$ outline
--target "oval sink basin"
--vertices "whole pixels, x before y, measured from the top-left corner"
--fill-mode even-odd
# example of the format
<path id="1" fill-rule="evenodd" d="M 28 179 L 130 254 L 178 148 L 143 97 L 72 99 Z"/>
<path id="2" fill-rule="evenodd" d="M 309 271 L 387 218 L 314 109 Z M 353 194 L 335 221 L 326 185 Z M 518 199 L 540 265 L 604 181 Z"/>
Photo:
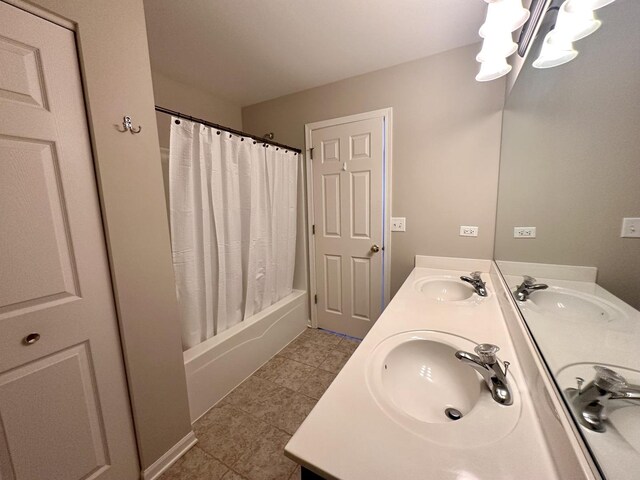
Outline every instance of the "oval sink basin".
<path id="1" fill-rule="evenodd" d="M 457 302 L 472 301 L 483 298 L 478 296 L 472 286 L 456 277 L 450 276 L 433 276 L 417 280 L 414 284 L 415 289 L 429 299 L 439 302 Z"/>
<path id="2" fill-rule="evenodd" d="M 624 402 L 624 406 L 616 409 L 612 409 L 608 416 L 610 422 L 620 436 L 640 455 L 640 405 L 635 405 Z"/>
<path id="3" fill-rule="evenodd" d="M 494 401 L 489 390 L 480 375 L 472 368 L 464 364 L 455 357 L 456 350 L 472 351 L 476 344 L 462 337 L 435 331 L 411 331 L 395 335 L 382 341 L 372 353 L 367 365 L 367 384 L 372 395 L 381 409 L 394 421 L 408 430 L 428 440 L 450 446 L 466 446 L 491 443 L 508 434 L 516 426 L 520 413 L 520 399 L 513 378 L 509 375 L 514 401 L 512 406 L 502 406 Z"/>
<path id="4" fill-rule="evenodd" d="M 388 394 L 392 403 L 410 416 L 424 422 L 443 423 L 453 421 L 445 415 L 446 408 L 454 408 L 464 415 L 468 414 L 477 403 L 481 390 L 481 381 L 474 370 L 457 359 L 455 355 L 457 349 L 447 344 L 427 339 L 412 339 L 399 345 L 389 352 L 386 358 L 382 375 L 382 387 Z"/>
<path id="5" fill-rule="evenodd" d="M 580 292 L 558 287 L 552 287 L 547 290 L 543 290 L 535 291 L 531 293 L 527 302 L 524 302 L 526 308 L 528 302 L 532 307 L 544 313 L 571 320 L 597 322 L 607 322 L 623 315 L 616 307 L 596 297 Z"/>

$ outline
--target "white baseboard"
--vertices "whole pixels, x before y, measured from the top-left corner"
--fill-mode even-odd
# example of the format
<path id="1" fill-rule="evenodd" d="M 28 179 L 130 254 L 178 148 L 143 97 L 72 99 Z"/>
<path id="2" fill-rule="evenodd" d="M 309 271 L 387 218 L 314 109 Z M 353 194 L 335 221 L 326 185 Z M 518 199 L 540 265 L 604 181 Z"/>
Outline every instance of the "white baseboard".
<path id="1" fill-rule="evenodd" d="M 142 472 L 141 477 L 142 480 L 155 480 L 192 447 L 197 443 L 197 439 L 193 431 L 191 431 L 150 466 Z"/>

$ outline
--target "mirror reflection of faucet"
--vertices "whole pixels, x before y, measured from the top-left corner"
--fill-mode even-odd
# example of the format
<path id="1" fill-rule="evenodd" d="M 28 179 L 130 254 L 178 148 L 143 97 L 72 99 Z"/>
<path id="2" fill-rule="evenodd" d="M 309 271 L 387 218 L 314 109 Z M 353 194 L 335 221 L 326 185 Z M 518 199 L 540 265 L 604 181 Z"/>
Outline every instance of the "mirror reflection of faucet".
<path id="1" fill-rule="evenodd" d="M 461 276 L 460 279 L 470 284 L 474 289 L 477 294 L 482 297 L 487 297 L 486 283 L 482 280 L 481 276 L 481 272 L 475 271 L 466 276 Z"/>
<path id="2" fill-rule="evenodd" d="M 528 275 L 524 275 L 522 284 L 518 286 L 514 294 L 518 301 L 523 302 L 527 300 L 530 294 L 534 291 L 547 289 L 548 285 L 540 283 L 541 284 L 536 283 L 536 279 Z"/>
<path id="3" fill-rule="evenodd" d="M 496 353 L 500 350 L 498 346 L 491 344 L 479 344 L 474 349 L 476 355 L 463 351 L 458 351 L 454 354 L 459 360 L 473 368 L 482 376 L 490 390 L 493 399 L 498 403 L 502 405 L 512 405 L 513 401 L 511 390 L 506 377 L 510 362 L 504 362 L 505 367 L 503 371 L 497 359 Z"/>
<path id="4" fill-rule="evenodd" d="M 606 417 L 608 404 L 614 400 L 640 400 L 640 385 L 630 385 L 625 378 L 614 370 L 601 366 L 595 365 L 596 374 L 594 379 L 582 388 L 584 379 L 576 377 L 578 388 L 568 388 L 564 391 L 581 425 L 592 431 L 601 433 L 606 431 Z"/>

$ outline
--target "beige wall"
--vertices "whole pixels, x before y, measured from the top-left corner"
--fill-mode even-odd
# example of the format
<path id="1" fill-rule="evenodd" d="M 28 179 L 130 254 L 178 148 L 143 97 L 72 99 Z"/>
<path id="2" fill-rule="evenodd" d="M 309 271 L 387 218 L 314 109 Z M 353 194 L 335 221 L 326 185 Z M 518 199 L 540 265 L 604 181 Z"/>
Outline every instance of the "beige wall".
<path id="1" fill-rule="evenodd" d="M 206 92 L 168 77 L 153 69 L 152 74 L 155 103 L 160 106 L 238 130 L 242 130 L 241 106 L 222 99 L 209 92 Z M 167 114 L 157 113 L 157 121 L 160 146 L 169 148 L 170 118 Z"/>
<path id="2" fill-rule="evenodd" d="M 597 33 L 579 42 L 580 55 L 572 63 L 545 71 L 525 67 L 509 98 L 505 112 L 495 257 L 501 260 L 592 266 L 598 267 L 598 284 L 640 309 L 640 239 L 620 238 L 622 217 L 640 217 L 640 136 L 637 129 L 640 122 L 640 31 L 637 27 L 640 17 L 640 4 L 632 1 L 614 3 L 598 12 L 604 26 Z M 524 240 L 513 238 L 513 226 L 537 226 L 537 238 Z"/>
<path id="3" fill-rule="evenodd" d="M 118 314 L 141 464 L 145 469 L 191 431 L 176 301 L 160 162 L 143 6 L 141 0 L 33 0 L 29 3 L 12 0 L 18 6 L 34 11 L 30 4 L 38 6 L 52 14 L 35 9 L 46 18 L 61 17 L 76 24 L 79 53 L 96 165 Z M 134 123 L 144 128 L 139 135 L 118 132 L 116 128 L 124 115 L 132 116 Z"/>
<path id="4" fill-rule="evenodd" d="M 393 106 L 393 182 L 392 215 L 407 217 L 407 232 L 392 234 L 392 249 L 391 288 L 394 295 L 412 268 L 415 254 L 485 258 L 492 258 L 494 233 L 501 121 L 505 84 L 503 80 L 481 84 L 474 80 L 478 68 L 475 58 L 480 45 L 473 45 L 305 91 L 243 108 L 243 124 L 246 131 L 257 134 L 273 131 L 277 141 L 304 149 L 304 124 Z M 458 235 L 460 225 L 479 225 L 479 238 L 465 238 Z"/>

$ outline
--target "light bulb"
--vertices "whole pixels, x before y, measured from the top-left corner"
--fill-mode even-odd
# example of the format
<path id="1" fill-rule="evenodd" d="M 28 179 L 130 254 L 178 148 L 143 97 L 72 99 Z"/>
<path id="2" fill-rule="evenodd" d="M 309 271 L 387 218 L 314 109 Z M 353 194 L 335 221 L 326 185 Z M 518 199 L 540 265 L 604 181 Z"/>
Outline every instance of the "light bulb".
<path id="1" fill-rule="evenodd" d="M 572 60 L 578 55 L 578 51 L 573 48 L 573 43 L 566 38 L 560 35 L 554 35 L 555 29 L 547 34 L 543 42 L 543 45 L 539 57 L 533 63 L 533 67 L 541 69 L 555 67 L 567 63 Z"/>
<path id="2" fill-rule="evenodd" d="M 489 61 L 483 62 L 481 64 L 480 70 L 476 77 L 475 77 L 477 81 L 484 82 L 494 80 L 508 74 L 512 68 L 507 62 L 505 57 L 498 57 Z"/>
<path id="3" fill-rule="evenodd" d="M 592 9 L 578 9 L 568 10 L 568 4 L 566 1 L 560 8 L 554 30 L 555 34 L 564 36 L 571 41 L 577 41 L 589 35 L 597 30 L 601 25 L 601 21 L 596 19 Z"/>
<path id="4" fill-rule="evenodd" d="M 513 40 L 511 33 L 506 31 L 502 31 L 491 35 L 484 39 L 482 48 L 476 58 L 477 62 L 485 62 L 497 57 L 507 57 L 513 54 L 517 49 L 517 44 Z"/>
<path id="5" fill-rule="evenodd" d="M 521 0 L 498 0 L 492 3 L 489 3 L 485 22 L 481 27 L 479 32 L 481 37 L 486 38 L 494 32 L 507 29 L 510 33 L 524 25 L 529 17 L 530 13 L 527 9 L 523 8 Z"/>

